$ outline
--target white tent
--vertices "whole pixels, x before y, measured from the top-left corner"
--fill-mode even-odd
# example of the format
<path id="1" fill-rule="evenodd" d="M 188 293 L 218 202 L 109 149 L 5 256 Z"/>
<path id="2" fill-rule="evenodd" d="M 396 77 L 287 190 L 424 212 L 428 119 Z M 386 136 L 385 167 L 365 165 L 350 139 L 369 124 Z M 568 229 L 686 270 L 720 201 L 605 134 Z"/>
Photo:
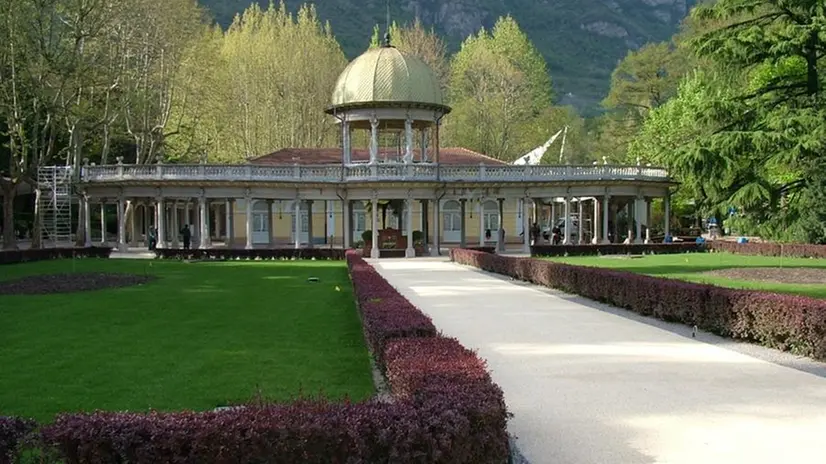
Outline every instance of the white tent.
<path id="1" fill-rule="evenodd" d="M 524 155 L 519 158 L 512 163 L 514 165 L 535 165 L 539 164 L 542 158 L 548 149 L 562 133 L 563 137 L 562 146 L 560 152 L 560 161 L 561 163 L 564 151 L 565 139 L 567 132 L 567 125 L 565 128 L 560 130 L 550 138 L 547 142 Z"/>

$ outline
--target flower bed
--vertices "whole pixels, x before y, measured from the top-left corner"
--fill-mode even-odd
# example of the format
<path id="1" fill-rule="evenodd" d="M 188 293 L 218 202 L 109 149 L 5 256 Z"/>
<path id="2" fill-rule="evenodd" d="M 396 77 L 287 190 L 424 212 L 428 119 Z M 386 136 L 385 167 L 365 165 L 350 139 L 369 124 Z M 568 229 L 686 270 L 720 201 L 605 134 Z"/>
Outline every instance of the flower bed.
<path id="1" fill-rule="evenodd" d="M 112 248 L 108 247 L 75 247 L 73 248 L 48 248 L 17 250 L 6 250 L 0 251 L 0 265 L 5 264 L 13 264 L 25 262 L 72 258 L 109 258 Z"/>
<path id="2" fill-rule="evenodd" d="M 353 250 L 346 255 L 356 298 L 363 318 L 365 335 L 381 369 L 386 372 L 393 397 L 391 403 L 372 400 L 356 404 L 303 400 L 283 405 L 256 405 L 216 412 L 135 413 L 99 412 L 88 414 L 64 414 L 38 432 L 32 432 L 32 424 L 9 418 L 0 418 L 0 464 L 5 456 L 21 452 L 19 442 L 40 448 L 41 452 L 67 464 L 116 462 L 145 463 L 167 462 L 202 463 L 266 462 L 271 463 L 384 463 L 503 464 L 508 461 L 507 413 L 502 392 L 492 381 L 483 362 L 455 340 L 439 336 L 430 319 L 403 297 Z"/>
<path id="3" fill-rule="evenodd" d="M 637 255 L 646 254 L 672 254 L 705 251 L 704 245 L 692 242 L 665 244 L 661 243 L 653 244 L 610 244 L 588 245 L 540 245 L 531 247 L 531 257 L 568 256 L 583 256 L 612 255 L 633 254 Z"/>
<path id="4" fill-rule="evenodd" d="M 826 361 L 826 300 L 756 291 L 730 289 L 592 267 L 582 267 L 526 258 L 517 258 L 459 249 L 452 249 L 451 261 L 557 289 L 661 319 L 693 325 L 717 334 L 749 341 Z"/>
<path id="5" fill-rule="evenodd" d="M 343 260 L 346 250 L 333 248 L 303 248 L 299 249 L 289 248 L 263 249 L 188 249 L 154 249 L 156 258 L 165 259 L 210 260 L 252 260 L 305 259 L 328 260 Z"/>
<path id="6" fill-rule="evenodd" d="M 708 246 L 711 250 L 737 254 L 779 257 L 802 258 L 826 258 L 826 245 L 800 244 L 762 243 L 739 243 L 727 241 L 714 241 L 708 242 Z"/>

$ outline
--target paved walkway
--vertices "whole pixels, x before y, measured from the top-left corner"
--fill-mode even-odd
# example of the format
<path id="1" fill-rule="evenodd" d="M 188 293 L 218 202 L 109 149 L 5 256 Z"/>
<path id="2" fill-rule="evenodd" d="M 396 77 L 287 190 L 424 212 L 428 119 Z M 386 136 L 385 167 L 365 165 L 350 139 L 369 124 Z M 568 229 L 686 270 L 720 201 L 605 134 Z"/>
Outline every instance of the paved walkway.
<path id="1" fill-rule="evenodd" d="M 503 388 L 510 411 L 515 415 L 509 426 L 522 453 L 532 464 L 584 464 L 689 463 L 693 464 L 826 463 L 826 369 L 823 364 L 799 360 L 815 374 L 777 364 L 791 357 L 760 348 L 731 343 L 703 333 L 693 340 L 685 327 L 658 322 L 646 323 L 643 318 L 572 296 L 483 273 L 438 259 L 371 261 L 389 282 L 431 317 L 444 334 L 455 337 L 487 359 L 495 381 Z"/>

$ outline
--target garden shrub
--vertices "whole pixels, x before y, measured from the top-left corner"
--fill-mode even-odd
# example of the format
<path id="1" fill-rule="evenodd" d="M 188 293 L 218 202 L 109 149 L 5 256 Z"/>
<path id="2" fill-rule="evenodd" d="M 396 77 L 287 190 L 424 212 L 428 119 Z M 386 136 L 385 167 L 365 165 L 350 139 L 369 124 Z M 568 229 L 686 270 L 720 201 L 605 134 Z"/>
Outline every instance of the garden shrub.
<path id="1" fill-rule="evenodd" d="M 367 343 L 381 359 L 394 399 L 389 403 L 374 399 L 360 403 L 334 403 L 322 400 L 304 400 L 278 405 L 253 405 L 221 411 L 160 413 L 97 412 L 59 415 L 54 422 L 42 428 L 38 437 L 42 450 L 66 464 L 127 462 L 131 464 L 167 462 L 190 463 L 361 464 L 383 463 L 502 464 L 508 462 L 509 448 L 506 427 L 508 415 L 501 389 L 493 383 L 483 361 L 455 340 L 439 336 L 430 319 L 403 297 L 352 249 L 346 256 L 356 297 L 363 319 Z M 0 418 L 0 454 L 5 457 L 19 448 L 17 444 L 35 425 L 10 418 Z"/>
<path id="2" fill-rule="evenodd" d="M 59 259 L 78 258 L 109 258 L 113 248 L 107 247 L 72 247 L 68 248 L 49 248 L 14 250 L 4 250 L 0 251 L 0 265 L 5 264 L 13 264 L 27 262 Z"/>
<path id="3" fill-rule="evenodd" d="M 188 250 L 164 248 L 154 250 L 156 258 L 165 259 L 210 260 L 287 260 L 298 259 L 331 260 L 344 260 L 345 250 L 341 249 L 321 248 L 303 248 L 299 249 L 289 248 L 267 249 L 192 249 Z"/>
<path id="4" fill-rule="evenodd" d="M 698 244 L 694 242 L 680 242 L 682 243 L 620 244 L 570 245 L 535 245 L 531 247 L 531 257 L 572 256 L 622 255 L 627 254 L 673 254 L 705 251 L 704 244 Z"/>
<path id="5" fill-rule="evenodd" d="M 826 245 L 802 244 L 760 243 L 740 243 L 725 241 L 713 241 L 708 243 L 708 247 L 715 251 L 726 252 L 735 254 L 798 258 L 826 258 Z"/>
<path id="6" fill-rule="evenodd" d="M 0 464 L 9 464 L 16 462 L 21 450 L 27 442 L 31 440 L 31 436 L 36 427 L 36 423 L 33 421 L 10 417 L 6 417 L 0 416 Z"/>
<path id="7" fill-rule="evenodd" d="M 760 291 L 731 289 L 594 267 L 584 267 L 527 258 L 510 257 L 460 249 L 451 249 L 451 261 L 550 287 L 668 321 L 693 325 L 716 334 L 755 342 L 766 346 L 820 359 L 826 359 L 826 300 Z"/>

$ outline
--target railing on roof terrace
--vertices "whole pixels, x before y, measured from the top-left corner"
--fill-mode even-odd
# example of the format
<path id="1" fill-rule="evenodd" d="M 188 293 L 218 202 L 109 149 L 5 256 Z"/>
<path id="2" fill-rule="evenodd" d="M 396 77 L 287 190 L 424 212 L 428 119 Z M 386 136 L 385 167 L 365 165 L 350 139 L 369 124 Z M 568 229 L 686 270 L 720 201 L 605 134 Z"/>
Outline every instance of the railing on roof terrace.
<path id="1" fill-rule="evenodd" d="M 442 165 L 415 163 L 411 164 L 305 165 L 281 165 L 275 166 L 253 165 L 212 165 L 208 164 L 190 165 L 172 164 L 83 166 L 80 180 L 87 182 L 152 181 L 227 181 L 318 182 L 442 181 L 449 182 L 463 181 L 476 182 L 635 180 L 664 182 L 670 180 L 666 169 L 646 166 L 594 165 L 575 166 L 571 165 Z"/>

